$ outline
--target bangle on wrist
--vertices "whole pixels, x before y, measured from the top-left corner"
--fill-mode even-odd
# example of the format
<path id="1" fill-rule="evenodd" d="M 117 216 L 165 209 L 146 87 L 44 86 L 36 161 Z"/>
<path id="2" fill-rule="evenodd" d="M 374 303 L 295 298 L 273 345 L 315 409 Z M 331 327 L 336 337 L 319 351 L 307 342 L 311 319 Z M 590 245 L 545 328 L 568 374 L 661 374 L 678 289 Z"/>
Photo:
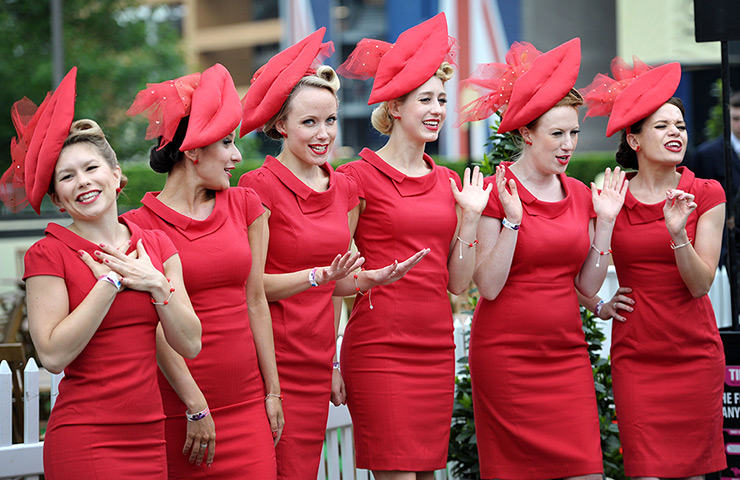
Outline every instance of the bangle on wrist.
<path id="1" fill-rule="evenodd" d="M 205 409 L 197 413 L 193 414 L 191 414 L 186 411 L 186 416 L 188 421 L 194 422 L 202 419 L 208 416 L 210 413 L 209 407 L 206 407 Z"/>
<path id="2" fill-rule="evenodd" d="M 284 396 L 281 392 L 281 394 L 268 393 L 265 397 L 265 401 L 266 401 L 271 397 L 275 397 L 282 401 L 284 400 Z"/>
<path id="3" fill-rule="evenodd" d="M 111 284 L 115 287 L 117 291 L 120 291 L 122 286 L 121 281 L 122 277 L 113 271 L 109 271 L 106 275 L 102 275 L 98 277 L 98 281 L 104 281 Z"/>
<path id="4" fill-rule="evenodd" d="M 172 284 L 171 279 L 167 279 L 167 281 L 169 285 L 169 296 L 162 302 L 156 302 L 156 300 L 152 297 L 151 296 L 150 300 L 153 305 L 161 305 L 159 306 L 167 305 L 172 297 L 174 293 L 175 289 Z"/>
<path id="5" fill-rule="evenodd" d="M 502 226 L 509 229 L 513 231 L 518 231 L 520 227 L 520 224 L 516 224 L 510 221 L 505 217 L 502 220 Z"/>
<path id="6" fill-rule="evenodd" d="M 309 281 L 312 287 L 318 287 L 319 283 L 316 281 L 316 277 L 317 267 L 314 267 L 309 273 Z"/>
<path id="7" fill-rule="evenodd" d="M 340 363 L 338 361 L 334 361 L 333 364 L 333 369 L 336 370 L 340 370 Z"/>
<path id="8" fill-rule="evenodd" d="M 677 245 L 671 240 L 670 243 L 671 248 L 674 250 L 687 246 L 690 244 L 691 244 L 692 240 L 691 238 L 688 238 L 687 242 Z"/>
<path id="9" fill-rule="evenodd" d="M 354 274 L 354 278 L 356 293 L 364 297 L 364 296 L 368 296 L 369 306 L 371 310 L 374 308 L 372 304 L 371 294 L 372 288 L 369 288 L 366 293 L 363 293 L 360 288 L 358 283 L 359 273 L 355 273 L 357 274 Z"/>
<path id="10" fill-rule="evenodd" d="M 605 303 L 603 299 L 598 301 L 594 309 L 594 314 L 597 316 L 599 316 L 600 311 L 604 305 Z"/>

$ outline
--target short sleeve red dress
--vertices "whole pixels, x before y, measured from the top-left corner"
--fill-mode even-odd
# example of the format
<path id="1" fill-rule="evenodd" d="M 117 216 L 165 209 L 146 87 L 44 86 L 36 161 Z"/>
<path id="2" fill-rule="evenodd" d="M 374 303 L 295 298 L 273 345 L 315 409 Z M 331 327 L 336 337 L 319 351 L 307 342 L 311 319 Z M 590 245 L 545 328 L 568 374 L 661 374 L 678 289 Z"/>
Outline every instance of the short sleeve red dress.
<path id="1" fill-rule="evenodd" d="M 631 287 L 635 304 L 633 312 L 623 312 L 627 322 L 613 322 L 611 347 L 613 390 L 627 476 L 688 477 L 723 470 L 726 465 L 722 431 L 723 417 L 722 404 L 725 364 L 724 352 L 711 303 L 707 295 L 694 299 L 680 276 L 663 213 L 664 201 L 657 204 L 642 204 L 628 191 L 624 206 L 615 224 L 612 242 L 614 262 L 620 286 Z M 681 177 L 678 188 L 694 195 L 698 206 L 689 216 L 686 227 L 689 238 L 695 238 L 698 219 L 702 214 L 725 201 L 724 191 L 717 181 L 696 178 L 687 167 L 678 167 Z"/>
<path id="2" fill-rule="evenodd" d="M 337 170 L 353 176 L 358 185 L 358 194 L 367 204 L 360 216 L 354 238 L 359 250 L 366 259 L 365 268 L 370 269 L 382 268 L 396 260 L 402 260 L 427 247 L 432 251 L 401 279 L 390 285 L 374 288 L 365 296 L 357 295 L 342 343 L 341 367 L 347 390 L 347 403 L 353 420 L 357 467 L 378 470 L 429 471 L 445 467 L 453 402 L 455 364 L 452 313 L 447 291 L 448 278 L 447 261 L 457 222 L 454 198 L 451 191 L 449 177 L 460 183 L 456 172 L 435 165 L 430 156 L 424 154 L 424 159 L 432 168 L 432 172 L 422 177 L 409 177 L 389 165 L 370 149 L 364 149 L 360 154 L 361 159 L 344 165 Z"/>
<path id="3" fill-rule="evenodd" d="M 195 359 L 185 359 L 188 368 L 207 401 L 216 426 L 217 446 L 212 466 L 190 464 L 182 451 L 187 432 L 186 408 L 163 374 L 159 373 L 159 385 L 166 416 L 167 459 L 170 478 L 193 479 L 276 478 L 275 456 L 272 437 L 264 405 L 265 392 L 249 322 L 245 288 L 252 261 L 252 255 L 248 241 L 248 226 L 264 212 L 257 194 L 250 189 L 235 187 L 216 193 L 214 210 L 206 220 L 196 220 L 172 210 L 157 199 L 157 194 L 149 192 L 142 200 L 143 207 L 125 214 L 127 218 L 145 228 L 156 228 L 165 232 L 177 247 L 182 261 L 184 280 L 190 299 L 202 325 L 202 350 Z"/>
<path id="4" fill-rule="evenodd" d="M 84 478 L 128 479 L 133 478 L 164 480 L 167 476 L 164 431 L 164 417 L 157 384 L 156 333 L 159 318 L 147 292 L 124 289 L 116 297 L 98 329 L 80 354 L 64 370 L 65 375 L 59 386 L 59 394 L 49 420 L 44 443 L 44 467 L 46 479 L 54 480 L 76 480 Z M 98 246 L 53 222 L 47 226 L 44 238 L 33 245 L 26 254 L 24 280 L 36 276 L 56 276 L 64 280 L 69 296 L 70 313 L 84 300 L 98 280 L 80 258 L 77 252 L 83 250 L 93 256 Z M 163 262 L 177 253 L 172 243 L 162 232 L 141 230 L 137 225 L 125 221 L 131 233 L 132 250 L 140 238 L 155 268 L 163 272 Z"/>
<path id="5" fill-rule="evenodd" d="M 582 325 L 574 281 L 589 251 L 589 221 L 594 216 L 590 190 L 582 183 L 563 174 L 558 176 L 566 194 L 563 200 L 556 202 L 541 202 L 523 186 L 505 163 L 507 179 L 515 179 L 523 208 L 523 216 L 509 275 L 499 295 L 492 302 L 481 298 L 476 307 L 471 330 L 469 360 L 471 374 L 475 423 L 482 478 L 520 478 L 545 479 L 599 473 L 603 470 L 601 454 L 599 425 L 593 377 Z M 483 215 L 500 219 L 505 215 L 498 195 L 492 194 Z M 494 181 L 490 176 L 485 183 Z"/>
<path id="6" fill-rule="evenodd" d="M 283 405 L 286 424 L 276 450 L 278 479 L 316 479 L 325 434 L 331 390 L 332 362 L 335 351 L 334 311 L 332 305 L 334 281 L 269 304 L 272 320 L 277 364 L 282 392 L 286 399 Z M 336 255 L 345 253 L 349 249 L 350 237 L 347 213 L 359 203 L 356 188 L 351 178 L 335 172 L 327 162 L 321 167 L 329 177 L 329 188 L 322 192 L 317 192 L 298 179 L 290 170 L 274 157 L 268 156 L 263 166 L 242 176 L 238 185 L 253 188 L 259 195 L 262 202 L 271 212 L 268 222 L 270 233 L 265 269 L 266 274 L 288 273 L 331 264 Z"/>

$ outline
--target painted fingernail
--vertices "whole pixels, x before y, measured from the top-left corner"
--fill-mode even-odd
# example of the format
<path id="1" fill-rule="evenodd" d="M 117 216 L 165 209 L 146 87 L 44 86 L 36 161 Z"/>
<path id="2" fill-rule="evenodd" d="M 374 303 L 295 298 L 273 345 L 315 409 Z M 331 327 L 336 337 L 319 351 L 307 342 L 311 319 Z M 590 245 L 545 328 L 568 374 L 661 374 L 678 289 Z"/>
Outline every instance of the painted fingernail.
<path id="1" fill-rule="evenodd" d="M 97 250 L 95 250 L 94 253 L 97 256 L 103 255 L 101 254 L 103 253 Z"/>
<path id="2" fill-rule="evenodd" d="M 98 245 L 101 247 L 99 248 L 104 248 L 105 246 L 106 245 L 102 243 Z"/>
<path id="3" fill-rule="evenodd" d="M 78 250 L 77 252 L 80 257 L 82 257 L 84 253 L 84 251 L 82 250 Z"/>

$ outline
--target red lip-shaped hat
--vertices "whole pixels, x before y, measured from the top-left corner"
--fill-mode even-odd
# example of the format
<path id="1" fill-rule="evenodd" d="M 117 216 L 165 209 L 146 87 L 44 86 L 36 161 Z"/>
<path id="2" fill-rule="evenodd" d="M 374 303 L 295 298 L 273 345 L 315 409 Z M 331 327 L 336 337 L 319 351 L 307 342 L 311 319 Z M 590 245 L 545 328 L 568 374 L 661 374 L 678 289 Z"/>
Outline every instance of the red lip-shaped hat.
<path id="1" fill-rule="evenodd" d="M 140 91 L 126 114 L 133 116 L 142 113 L 150 121 L 145 139 L 162 137 L 158 149 L 162 148 L 173 139 L 181 118 L 190 115 L 187 132 L 180 151 L 207 146 L 225 137 L 237 127 L 241 116 L 241 104 L 232 77 L 224 66 L 217 63 L 203 72 L 190 74 L 176 79 L 154 84 L 147 84 L 147 88 Z"/>
<path id="2" fill-rule="evenodd" d="M 56 164 L 64 143 L 69 133 L 74 116 L 77 68 L 73 67 L 63 79 L 55 91 L 49 94 L 37 109 L 30 100 L 25 97 L 14 104 L 11 110 L 11 114 L 18 136 L 11 141 L 11 150 L 12 164 L 0 180 L 0 198 L 12 212 L 17 212 L 29 203 L 38 214 L 44 196 L 48 191 Z"/>
<path id="3" fill-rule="evenodd" d="M 447 22 L 443 12 L 401 33 L 394 44 L 367 38 L 361 40 L 345 62 L 336 71 L 347 78 L 364 79 L 375 77 L 368 104 L 372 104 L 390 100 L 400 97 L 419 87 L 432 77 L 444 61 L 454 64 L 456 49 L 455 39 L 448 35 Z"/>
<path id="4" fill-rule="evenodd" d="M 262 126 L 279 111 L 295 86 L 304 76 L 315 73 L 315 68 L 334 52 L 333 42 L 322 43 L 326 28 L 322 27 L 300 41 L 275 55 L 255 73 L 251 81 L 251 86 L 243 99 L 242 122 L 240 129 L 240 137 Z"/>
<path id="5" fill-rule="evenodd" d="M 620 57 L 613 58 L 611 65 L 613 79 L 605 75 L 598 74 L 590 85 L 583 89 L 585 99 L 588 109 L 585 117 L 610 115 L 606 132 L 607 137 L 649 116 L 674 95 L 681 79 L 681 65 L 675 62 L 652 68 L 633 55 L 633 67 L 629 67 Z"/>
<path id="6" fill-rule="evenodd" d="M 514 83 L 510 101 L 499 127 L 499 133 L 504 133 L 526 125 L 530 123 L 549 110 L 567 95 L 576 83 L 581 59 L 580 38 L 575 38 L 541 55 L 534 60 L 530 69 Z"/>

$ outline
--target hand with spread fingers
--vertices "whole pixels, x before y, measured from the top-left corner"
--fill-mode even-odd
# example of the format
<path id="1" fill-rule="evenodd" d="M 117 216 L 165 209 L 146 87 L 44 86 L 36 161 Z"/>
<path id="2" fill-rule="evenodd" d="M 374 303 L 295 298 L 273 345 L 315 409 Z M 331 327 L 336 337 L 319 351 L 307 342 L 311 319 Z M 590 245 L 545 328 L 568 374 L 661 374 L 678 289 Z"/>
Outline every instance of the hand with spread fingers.
<path id="1" fill-rule="evenodd" d="M 121 282 L 122 286 L 133 290 L 151 292 L 153 297 L 158 293 L 157 298 L 166 298 L 169 292 L 170 287 L 166 278 L 162 273 L 154 267 L 149 256 L 146 251 L 141 240 L 136 243 L 136 249 L 127 255 L 120 250 L 103 244 L 99 245 L 100 249 L 94 253 L 102 264 L 122 276 Z"/>
<path id="2" fill-rule="evenodd" d="M 365 260 L 359 253 L 346 252 L 344 255 L 338 254 L 334 259 L 329 267 L 317 268 L 315 278 L 318 285 L 323 285 L 329 282 L 343 278 L 362 266 Z"/>
<path id="3" fill-rule="evenodd" d="M 475 166 L 471 174 L 470 167 L 466 168 L 463 175 L 463 187 L 460 191 L 453 179 L 450 179 L 452 191 L 457 204 L 464 210 L 479 214 L 484 210 L 488 202 L 489 195 L 493 187 L 491 184 L 484 188 L 484 177 L 478 166 Z"/>
<path id="4" fill-rule="evenodd" d="M 383 268 L 372 270 L 365 270 L 363 277 L 363 284 L 367 281 L 370 285 L 362 285 L 362 291 L 375 286 L 388 285 L 398 280 L 404 276 L 430 252 L 430 249 L 426 248 L 417 252 L 407 259 L 399 263 L 397 260 Z"/>
<path id="5" fill-rule="evenodd" d="M 511 179 L 507 182 L 505 174 L 506 171 L 504 165 L 497 165 L 495 175 L 495 181 L 499 198 L 503 206 L 506 219 L 510 222 L 517 225 L 520 224 L 523 216 L 523 208 L 519 197 L 515 180 Z"/>
<path id="6" fill-rule="evenodd" d="M 591 185 L 593 206 L 598 219 L 602 220 L 610 224 L 614 223 L 624 203 L 626 193 L 628 189 L 629 181 L 625 179 L 625 173 L 618 165 L 613 172 L 607 167 L 604 174 L 604 183 L 600 192 L 592 181 Z"/>

